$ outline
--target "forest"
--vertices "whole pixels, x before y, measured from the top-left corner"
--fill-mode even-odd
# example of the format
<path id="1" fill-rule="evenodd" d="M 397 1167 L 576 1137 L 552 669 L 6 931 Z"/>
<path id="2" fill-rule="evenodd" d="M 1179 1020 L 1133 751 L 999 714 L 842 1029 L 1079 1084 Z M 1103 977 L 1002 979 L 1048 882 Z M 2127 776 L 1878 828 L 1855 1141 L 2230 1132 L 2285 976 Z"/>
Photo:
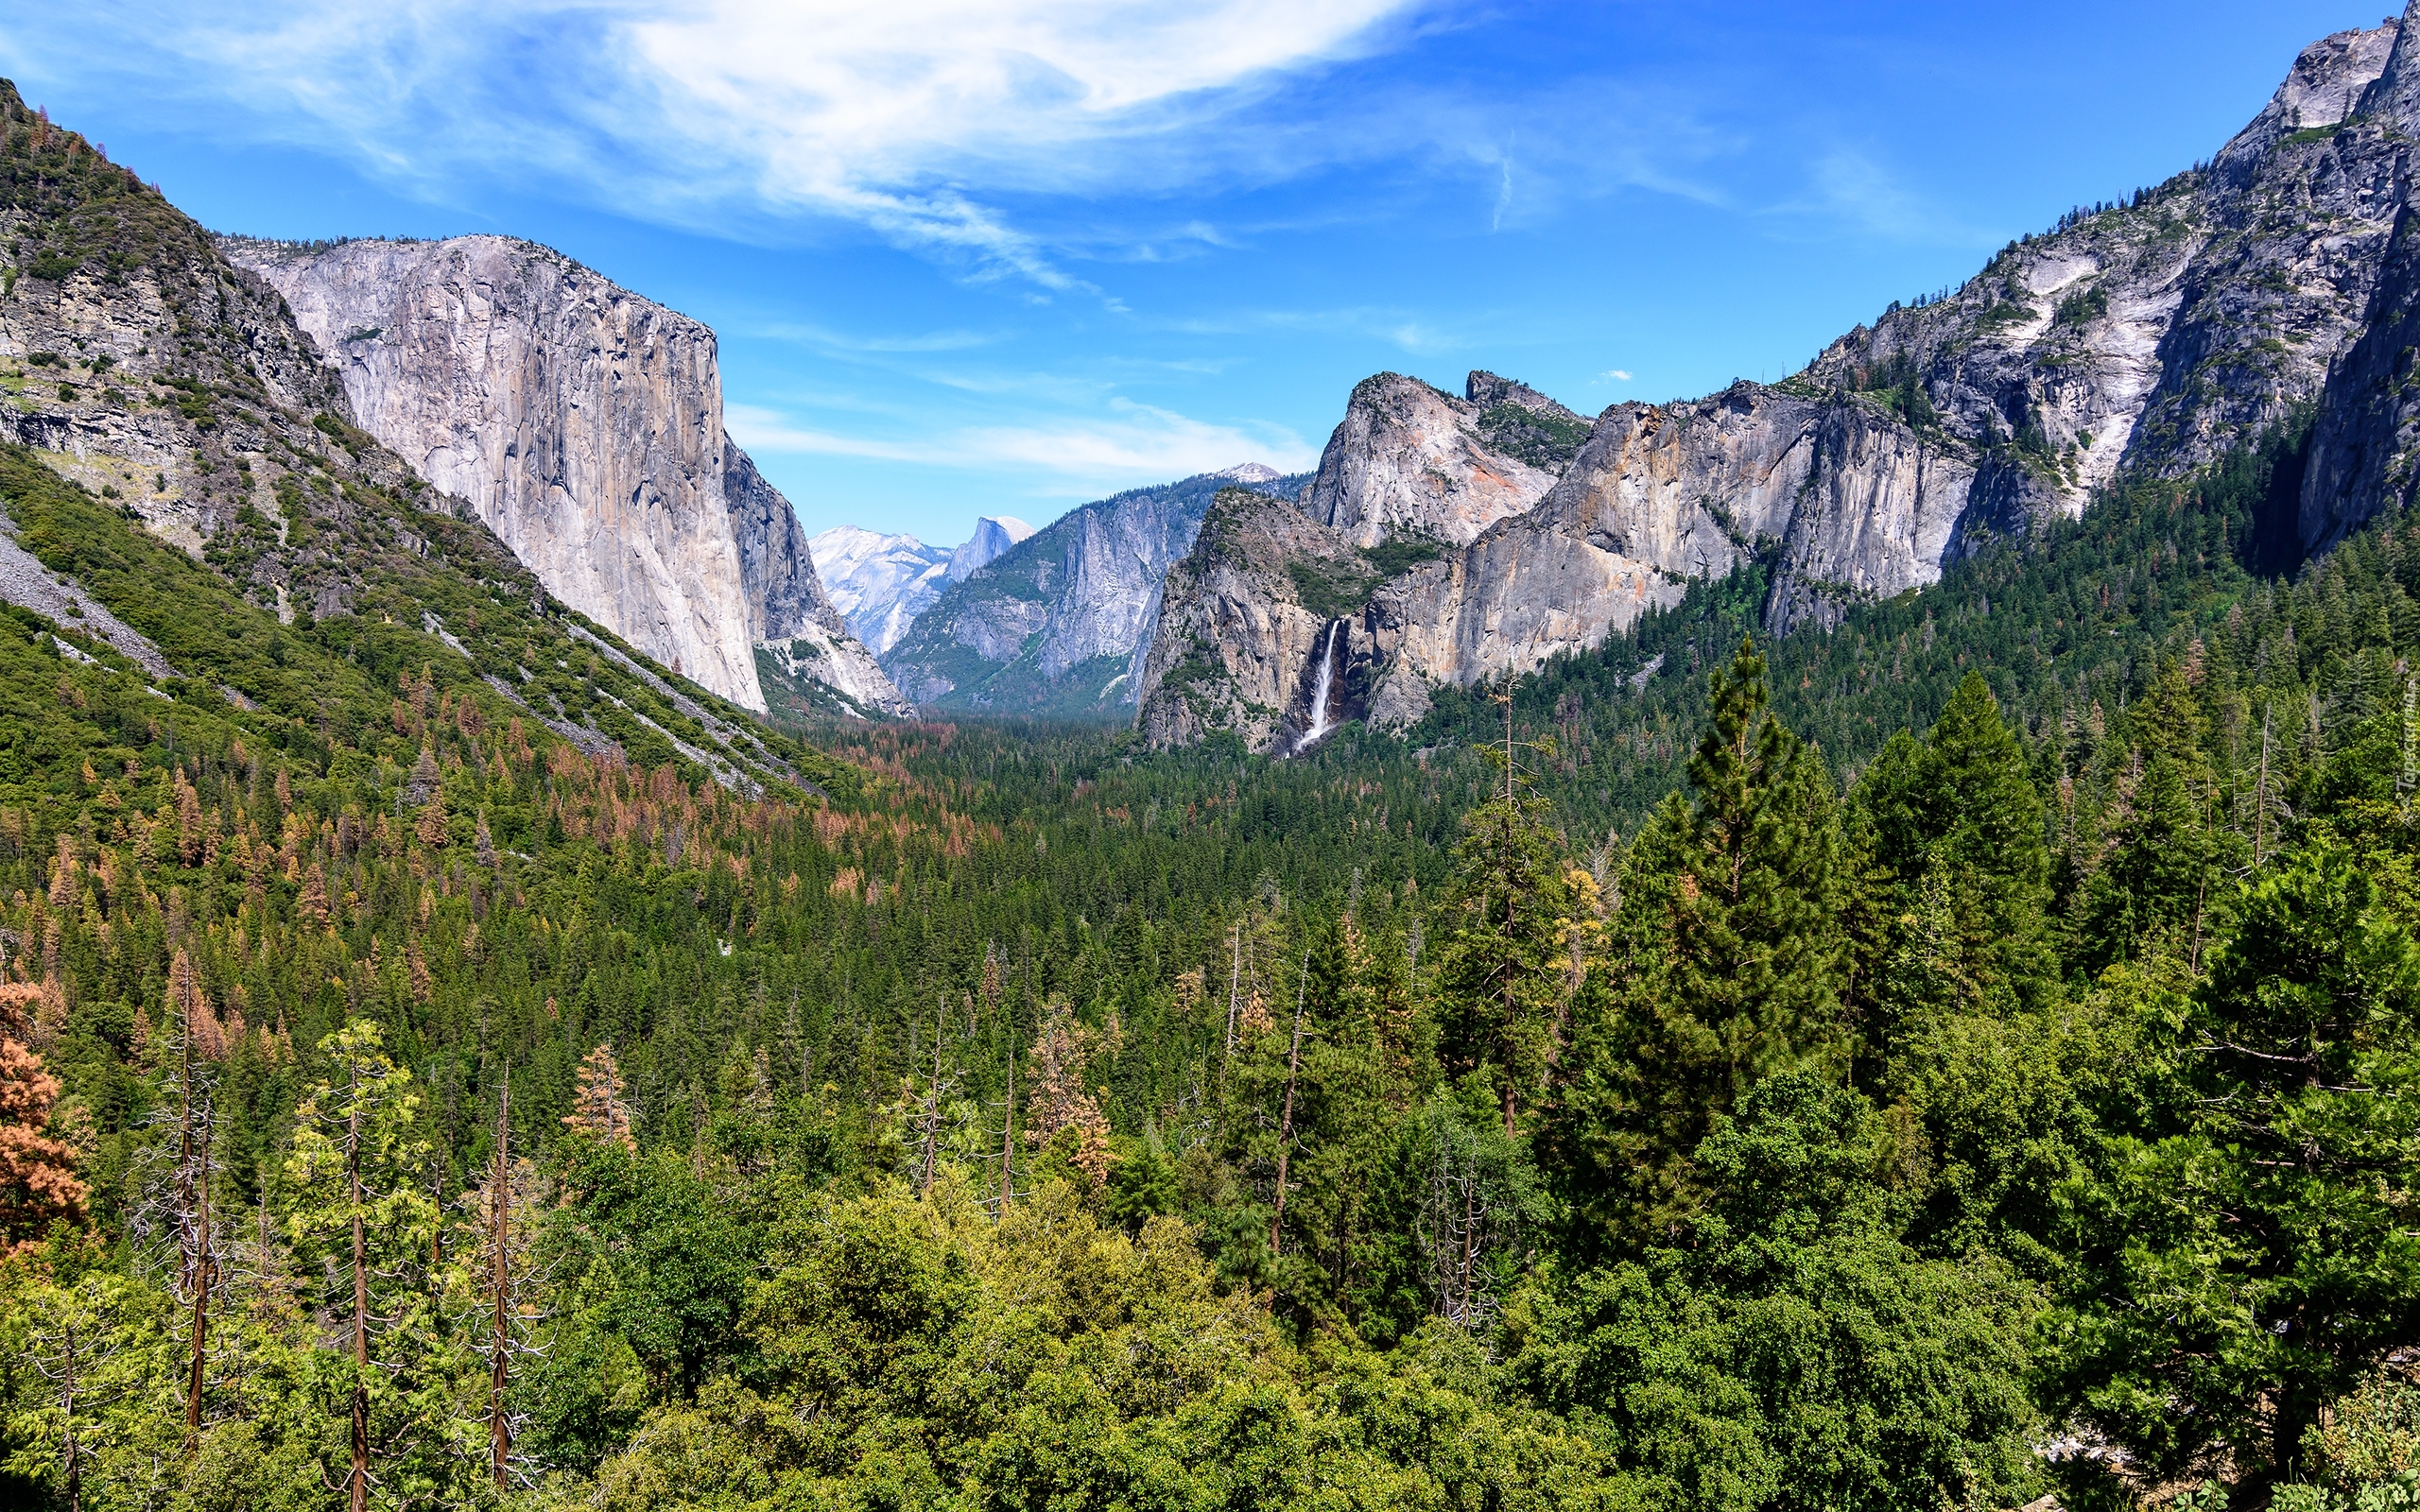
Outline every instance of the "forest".
<path id="1" fill-rule="evenodd" d="M 1032 723 L 805 725 L 745 752 L 786 780 L 723 782 L 657 741 L 584 753 L 501 697 L 474 655 L 368 612 L 282 627 L 24 452 L 0 456 L 0 495 L 25 543 L 193 669 L 163 696 L 76 627 L 19 611 L 0 630 L 0 1443 L 9 1502 L 56 1508 L 2391 1508 L 2420 1497 L 2420 1245 L 2410 1183 L 2420 1139 L 2420 880 L 2414 880 L 2420 524 L 2396 511 L 2315 561 L 2279 545 L 2303 455 L 2291 425 L 2189 479 L 2124 478 L 2085 512 L 1777 644 L 1754 634 L 1763 578 L 1744 572 L 1515 685 L 1451 695 L 1404 741 L 1352 727 L 1301 761 L 1142 749 L 1126 731 Z M 546 608 L 464 596 L 573 697 L 646 696 Z"/>

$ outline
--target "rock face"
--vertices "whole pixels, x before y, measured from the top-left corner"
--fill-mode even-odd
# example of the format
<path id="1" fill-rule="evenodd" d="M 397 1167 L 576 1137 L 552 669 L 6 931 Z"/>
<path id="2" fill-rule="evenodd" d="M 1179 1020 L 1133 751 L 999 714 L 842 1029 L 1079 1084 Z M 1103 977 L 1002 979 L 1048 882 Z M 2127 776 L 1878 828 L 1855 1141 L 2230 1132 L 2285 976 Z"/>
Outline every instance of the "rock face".
<path id="1" fill-rule="evenodd" d="M 484 234 L 437 242 L 357 241 L 320 249 L 231 240 L 227 253 L 274 285 L 337 371 L 361 424 L 438 487 L 460 495 L 557 596 L 704 686 L 754 709 L 766 708 L 754 646 L 794 637 L 828 607 L 789 507 L 724 434 L 715 335 L 706 326 L 634 295 L 545 248 Z"/>
<path id="2" fill-rule="evenodd" d="M 2408 16 L 2372 30 L 2337 33 L 2307 48 L 2267 107 L 2206 166 L 2009 246 L 1958 290 L 1887 313 L 1831 344 L 1806 370 L 1771 387 L 1743 383 L 1694 404 L 1616 405 L 1599 416 L 1575 452 L 1557 452 L 1569 414 L 1519 385 L 1474 372 L 1462 402 L 1391 374 L 1364 381 L 1330 443 L 1306 512 L 1356 546 L 1423 538 L 1453 548 L 1398 571 L 1352 610 L 1355 686 L 1372 689 L 1363 714 L 1397 725 L 1426 710 L 1426 688 L 1530 671 L 1554 653 L 1597 645 L 1696 578 L 1760 563 L 1770 575 L 1763 619 L 1773 634 L 1833 623 L 1847 605 L 1928 584 L 1961 557 L 2051 516 L 2073 516 L 2123 469 L 2182 475 L 2316 404 L 2318 412 L 2297 528 L 2306 548 L 2322 549 L 2420 483 L 2420 388 L 2407 354 L 2420 343 L 2420 232 L 2401 231 L 2420 112 L 2420 32 Z M 1222 700 L 1203 694 L 1198 677 L 1185 696 L 1209 723 L 1154 711 L 1148 683 L 1140 724 L 1157 739 L 1188 739 L 1252 704 L 1266 678 Z M 1175 590 L 1242 592 L 1239 578 L 1171 574 L 1168 624 L 1246 626 L 1253 615 L 1177 601 Z M 1199 657 L 1198 665 L 1249 664 L 1239 651 Z M 1261 534 L 1272 543 L 1300 535 L 1283 522 Z"/>
<path id="3" fill-rule="evenodd" d="M 1289 753 L 1303 745 L 1323 676 L 1332 720 L 1358 717 L 1370 691 L 1354 678 L 1372 664 L 1368 631 L 1335 610 L 1375 584 L 1375 575 L 1352 541 L 1283 499 L 1229 487 L 1215 494 L 1191 550 L 1169 571 L 1160 625 L 1145 658 L 1139 729 L 1155 747 L 1193 744 L 1217 731 L 1234 731 L 1253 750 Z"/>
<path id="4" fill-rule="evenodd" d="M 963 580 L 1035 533 L 1036 528 L 1014 517 L 988 516 L 977 519 L 975 531 L 968 541 L 950 551 L 945 576 L 950 583 Z"/>
<path id="5" fill-rule="evenodd" d="M 1380 373 L 1357 385 L 1322 456 L 1306 506 L 1307 514 L 1363 547 L 1402 536 L 1464 546 L 1499 520 L 1527 511 L 1544 496 L 1564 460 L 1587 433 L 1588 421 L 1524 386 L 1475 371 L 1461 400 L 1401 374 Z"/>
<path id="6" fill-rule="evenodd" d="M 345 618 L 387 640 L 406 664 L 462 658 L 446 680 L 472 674 L 525 718 L 590 754 L 614 753 L 654 766 L 680 758 L 741 792 L 808 779 L 770 748 L 737 707 L 671 681 L 666 669 L 567 614 L 464 500 L 438 490 L 357 424 L 347 394 L 278 291 L 233 263 L 209 234 L 87 141 L 27 110 L 10 83 L 0 79 L 0 132 L 37 147 L 44 170 L 0 183 L 0 372 L 12 400 L 0 407 L 0 442 L 32 449 L 16 459 L 74 480 L 198 559 L 292 636 L 326 644 Z M 210 654 L 162 631 L 179 627 L 175 608 L 107 576 L 78 583 L 57 527 L 24 535 L 0 508 L 0 599 L 49 621 L 61 657 L 114 660 L 147 681 L 199 676 Z M 309 710 L 318 693 L 294 683 L 282 657 L 246 670 L 218 658 L 219 695 L 240 709 Z M 119 547 L 94 541 L 108 562 L 124 562 Z"/>
<path id="7" fill-rule="evenodd" d="M 726 439 L 723 486 L 740 562 L 759 682 L 769 701 L 800 711 L 832 712 L 859 717 L 913 714 L 913 707 L 885 677 L 870 649 L 856 637 L 821 585 L 804 533 L 788 500 L 763 478 L 746 454 Z"/>
<path id="8" fill-rule="evenodd" d="M 1132 490 L 1079 508 L 1016 544 L 939 595 L 882 662 L 903 691 L 925 707 L 1096 717 L 1132 708 L 1159 612 L 1161 585 L 1170 564 L 1191 548 L 1211 498 L 1221 487 L 1289 494 L 1304 484 L 1255 463 L 1157 488 Z"/>
<path id="9" fill-rule="evenodd" d="M 878 657 L 905 639 L 916 618 L 952 583 L 961 581 L 1033 534 L 1035 528 L 1012 517 L 980 517 L 969 541 L 954 548 L 926 546 L 911 534 L 883 535 L 850 524 L 821 531 L 810 542 L 819 571 L 853 630 Z"/>
<path id="10" fill-rule="evenodd" d="M 882 534 L 853 525 L 840 525 L 817 533 L 809 541 L 820 577 L 855 634 L 878 656 L 902 640 L 917 614 L 929 605 L 946 584 L 951 550 L 927 546 L 909 534 Z"/>

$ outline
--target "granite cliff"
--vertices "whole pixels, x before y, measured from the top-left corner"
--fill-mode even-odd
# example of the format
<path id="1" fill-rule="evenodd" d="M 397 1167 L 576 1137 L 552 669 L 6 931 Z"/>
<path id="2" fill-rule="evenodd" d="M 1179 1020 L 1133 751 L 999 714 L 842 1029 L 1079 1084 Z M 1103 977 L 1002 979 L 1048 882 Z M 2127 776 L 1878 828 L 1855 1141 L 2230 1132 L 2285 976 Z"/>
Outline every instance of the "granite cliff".
<path id="1" fill-rule="evenodd" d="M 1191 548 L 1212 497 L 1222 488 L 1241 489 L 1255 497 L 1293 494 L 1305 482 L 1254 463 L 1163 486 L 1132 490 L 1074 509 L 942 592 L 882 661 L 902 692 L 927 708 L 1097 717 L 1132 708 L 1159 612 L 1162 583 L 1170 564 Z"/>
<path id="2" fill-rule="evenodd" d="M 556 595 L 703 686 L 753 709 L 766 709 L 757 646 L 804 644 L 784 662 L 864 708 L 906 709 L 825 597 L 792 510 L 724 433 L 715 334 L 702 324 L 631 293 L 550 249 L 500 236 L 476 235 L 434 242 L 357 241 L 313 247 L 229 239 L 226 253 L 273 286 L 334 367 L 361 425 L 437 487 L 462 497 Z"/>
<path id="3" fill-rule="evenodd" d="M 228 259 L 215 239 L 92 144 L 26 109 L 11 84 L 0 86 L 0 600 L 31 617 L 62 657 L 138 679 L 164 712 L 180 700 L 221 698 L 268 744 L 295 750 L 357 733 L 330 728 L 337 708 L 300 668 L 331 656 L 398 682 L 390 733 L 406 742 L 441 718 L 475 730 L 475 700 L 453 690 L 483 684 L 500 708 L 591 754 L 613 754 L 754 791 L 828 764 L 706 691 L 682 688 L 666 666 L 553 596 L 462 498 L 437 488 L 361 426 L 350 398 L 276 289 Z"/>
<path id="4" fill-rule="evenodd" d="M 1369 700 L 1361 678 L 1373 663 L 1367 628 L 1339 610 L 1375 583 L 1367 553 L 1291 502 L 1227 487 L 1215 493 L 1192 547 L 1167 573 L 1160 622 L 1144 656 L 1143 685 L 1151 691 L 1138 713 L 1139 728 L 1153 746 L 1192 745 L 1215 731 L 1233 730 L 1254 750 L 1290 752 L 1306 743 L 1314 704 L 1322 704 L 1341 717 L 1357 716 Z M 1351 669 L 1340 687 L 1337 667 Z"/>
<path id="5" fill-rule="evenodd" d="M 916 617 L 951 584 L 962 580 L 1034 533 L 1033 527 L 1012 517 L 981 517 L 968 541 L 956 547 L 927 546 L 911 534 L 882 534 L 853 525 L 836 526 L 817 534 L 809 542 L 821 578 L 854 632 L 877 657 L 889 651 L 907 635 Z"/>
<path id="6" fill-rule="evenodd" d="M 1485 417 L 1512 408 L 1554 439 L 1566 421 L 1491 374 L 1472 374 L 1465 405 L 1392 374 L 1360 385 L 1323 457 L 1306 522 L 1355 546 L 1416 536 L 1446 547 L 1431 560 L 1376 562 L 1386 576 L 1339 613 L 1355 660 L 1340 676 L 1365 696 L 1356 714 L 1399 726 L 1426 709 L 1428 689 L 1529 671 L 1555 653 L 1597 645 L 1687 581 L 1761 562 L 1770 576 L 1762 618 L 1772 634 L 1833 623 L 1846 605 L 1931 584 L 1947 563 L 2054 515 L 2075 516 L 2122 469 L 2181 475 L 2271 427 L 2317 412 L 2298 524 L 2303 545 L 2319 548 L 2411 491 L 2420 451 L 2420 387 L 2406 375 L 2420 322 L 2420 242 L 2405 227 L 2413 141 L 2420 138 L 2420 32 L 2408 18 L 2325 38 L 2303 52 L 2268 105 L 2209 162 L 2117 203 L 2079 208 L 2048 232 L 2011 244 L 1960 287 L 1893 308 L 1830 344 L 1804 370 L 1772 387 L 1742 383 L 1694 403 L 1617 404 L 1599 415 L 1566 462 L 1489 435 Z M 1280 589 L 1257 615 L 1241 612 L 1237 578 L 1172 573 L 1166 620 L 1245 636 L 1282 606 Z M 1170 690 L 1146 677 L 1140 726 L 1163 744 L 1222 726 L 1152 709 Z M 1196 676 L 1184 695 L 1192 710 L 1253 708 L 1260 682 L 1211 699 Z M 1228 646 L 1190 665 L 1247 665 L 1277 646 Z M 1323 558 L 1332 542 L 1288 547 L 1301 526 L 1282 520 L 1256 538 Z M 1179 585 L 1232 595 L 1220 614 L 1176 597 Z M 1260 748 L 1275 748 L 1281 724 L 1245 722 Z M 1517 474 L 1477 447 L 1481 440 L 1533 471 Z M 1517 501 L 1544 472 L 1554 476 L 1526 507 Z"/>
<path id="7" fill-rule="evenodd" d="M 1350 396 L 1345 417 L 1327 443 L 1306 504 L 1306 512 L 1357 545 L 1374 546 L 1389 539 L 1408 536 L 1464 546 L 1497 521 L 1527 511 L 1542 498 L 1588 430 L 1587 421 L 1527 387 L 1485 372 L 1473 372 L 1461 399 L 1400 374 L 1383 373 L 1363 381 Z"/>

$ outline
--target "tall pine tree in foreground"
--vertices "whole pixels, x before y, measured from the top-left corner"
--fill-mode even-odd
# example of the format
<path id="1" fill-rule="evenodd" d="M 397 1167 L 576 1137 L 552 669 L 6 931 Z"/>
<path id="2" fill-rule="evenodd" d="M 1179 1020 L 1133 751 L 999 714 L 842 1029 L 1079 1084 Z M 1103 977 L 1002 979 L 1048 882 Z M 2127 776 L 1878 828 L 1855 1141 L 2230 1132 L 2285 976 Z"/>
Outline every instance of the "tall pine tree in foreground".
<path id="1" fill-rule="evenodd" d="M 1759 1079 L 1788 1069 L 1834 1070 L 1841 1053 L 1841 997 L 1844 970 L 1841 822 L 1831 783 L 1819 757 L 1770 711 L 1762 656 L 1744 642 L 1730 664 L 1712 675 L 1709 719 L 1688 766 L 1694 801 L 1671 795 L 1657 809 L 1622 865 L 1606 987 L 1581 1020 L 1570 1085 L 1554 1140 L 1582 1227 L 1636 1236 L 1675 1222 L 1696 1200 L 1689 1159 L 1718 1115 Z"/>

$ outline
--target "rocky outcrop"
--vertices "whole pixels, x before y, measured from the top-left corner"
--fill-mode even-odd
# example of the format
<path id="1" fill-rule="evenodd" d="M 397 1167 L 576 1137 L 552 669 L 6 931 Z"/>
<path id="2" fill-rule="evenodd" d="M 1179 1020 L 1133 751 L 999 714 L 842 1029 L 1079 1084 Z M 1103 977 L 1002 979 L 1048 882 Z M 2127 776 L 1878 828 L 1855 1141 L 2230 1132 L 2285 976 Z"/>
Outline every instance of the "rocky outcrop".
<path id="1" fill-rule="evenodd" d="M 1191 547 L 1212 496 L 1222 487 L 1288 494 L 1303 485 L 1254 463 L 1158 488 L 1131 490 L 1071 511 L 942 593 L 883 662 L 902 690 L 925 707 L 1097 717 L 1132 706 L 1159 614 L 1161 585 L 1169 566 Z"/>
<path id="2" fill-rule="evenodd" d="M 2313 432 L 2294 524 L 2299 543 L 2305 550 L 2325 550 L 2389 506 L 2411 502 L 2420 456 L 2420 373 L 2412 355 L 2420 349 L 2420 223 L 2408 216 L 2396 232 L 2386 272 L 2375 295 L 2376 319 L 2333 372 Z"/>
<path id="3" fill-rule="evenodd" d="M 1363 547 L 1402 536 L 1463 546 L 1499 520 L 1526 511 L 1541 500 L 1560 471 L 1558 443 L 1568 440 L 1564 459 L 1587 433 L 1588 422 L 1527 387 L 1483 373 L 1472 373 L 1466 396 L 1459 399 L 1402 374 L 1380 373 L 1357 386 L 1322 457 L 1305 507 L 1309 515 Z"/>
<path id="4" fill-rule="evenodd" d="M 348 396 L 276 289 L 229 261 L 210 235 L 92 145 L 26 109 L 11 85 L 0 79 L 0 136 L 40 153 L 42 172 L 0 176 L 0 437 L 16 466 L 53 471 L 191 555 L 283 631 L 231 622 L 216 652 L 194 638 L 198 621 L 163 595 L 151 572 L 128 575 L 130 537 L 72 510 L 23 531 L 0 509 L 0 598 L 44 621 L 60 657 L 106 665 L 145 682 L 219 677 L 218 695 L 271 730 L 331 718 L 338 691 L 298 682 L 280 644 L 341 647 L 379 642 L 401 666 L 441 664 L 462 731 L 472 731 L 470 687 L 483 683 L 533 739 L 543 728 L 581 751 L 656 766 L 679 761 L 740 792 L 807 781 L 733 704 L 673 682 L 666 670 L 564 610 L 462 499 L 435 489 L 357 424 Z M 417 699 L 396 705 L 398 724 L 446 717 Z M 161 699 L 209 696 L 206 685 L 153 687 Z M 38 489 L 18 497 L 43 512 Z"/>
<path id="5" fill-rule="evenodd" d="M 2363 331 L 2406 191 L 2410 136 L 2420 116 L 2398 84 L 2409 28 L 2395 21 L 2373 30 L 2338 33 L 2306 49 L 2266 108 L 2204 167 L 2118 203 L 2068 217 L 2056 232 L 2013 244 L 1958 290 L 1916 308 L 1897 309 L 1834 343 L 1803 377 L 1817 386 L 1876 394 L 1967 446 L 2022 466 L 2026 485 L 1996 502 L 2006 526 L 2014 491 L 2026 507 L 2074 514 L 2123 467 L 2181 475 L 2320 397 L 2331 367 Z"/>
<path id="6" fill-rule="evenodd" d="M 870 649 L 856 638 L 822 586 L 804 532 L 790 503 L 764 478 L 745 453 L 726 439 L 723 489 L 737 547 L 759 681 L 769 706 L 865 716 L 913 714 L 913 707 L 884 675 Z"/>
<path id="7" fill-rule="evenodd" d="M 1369 697 L 1363 677 L 1372 662 L 1369 639 L 1342 613 L 1374 586 L 1375 575 L 1352 541 L 1283 499 L 1230 487 L 1215 494 L 1191 551 L 1168 571 L 1161 622 L 1146 658 L 1138 729 L 1158 747 L 1193 744 L 1217 731 L 1232 731 L 1254 751 L 1292 753 L 1311 729 L 1310 710 L 1326 677 L 1331 719 L 1358 717 Z"/>
<path id="8" fill-rule="evenodd" d="M 1014 517 L 979 517 L 970 540 L 950 551 L 945 576 L 948 582 L 962 581 L 1034 534 L 1034 527 Z"/>
<path id="9" fill-rule="evenodd" d="M 1491 374 L 1473 373 L 1463 402 L 1391 374 L 1359 386 L 1324 457 L 1308 512 L 1361 546 L 1422 536 L 1455 548 L 1403 569 L 1356 610 L 1356 644 L 1367 634 L 1371 719 L 1400 723 L 1425 711 L 1427 686 L 1487 679 L 1603 642 L 1686 581 L 1761 562 L 1770 574 L 1763 620 L 1774 634 L 1834 622 L 1849 604 L 1926 585 L 1961 558 L 2048 517 L 2075 514 L 2123 469 L 2182 475 L 2317 403 L 2319 416 L 2297 523 L 2303 545 L 2317 550 L 2414 488 L 2420 466 L 2420 386 L 2407 354 L 2420 343 L 2420 232 L 2398 232 L 2420 121 L 2420 28 L 2394 20 L 2377 29 L 2336 34 L 2306 49 L 2271 102 L 2208 165 L 2011 245 L 1958 290 L 1899 307 L 1831 344 L 1806 371 L 1771 387 L 1742 383 L 1699 403 L 1609 408 L 1567 463 L 1541 446 L 1563 434 L 1550 401 Z M 1172 574 L 1167 616 L 1188 623 L 1249 624 L 1239 608 L 1210 617 L 1173 593 L 1206 577 Z M 1502 458 L 1560 472 L 1530 504 Z M 1150 712 L 1147 730 L 1191 728 Z"/>
<path id="10" fill-rule="evenodd" d="M 821 531 L 809 540 L 820 577 L 855 634 L 878 656 L 890 650 L 907 634 L 916 616 L 930 605 L 947 584 L 952 549 L 927 546 L 910 534 L 883 534 L 849 524 Z"/>
<path id="11" fill-rule="evenodd" d="M 754 646 L 804 634 L 826 602 L 791 510 L 724 434 L 715 335 L 703 325 L 629 292 L 552 250 L 508 238 L 479 234 L 437 242 L 354 241 L 325 248 L 231 240 L 228 254 L 272 284 L 336 368 L 361 424 L 438 487 L 463 497 L 556 595 L 701 685 L 757 710 L 766 708 Z"/>
<path id="12" fill-rule="evenodd" d="M 910 534 L 880 534 L 849 524 L 820 532 L 810 542 L 820 573 L 853 630 L 877 656 L 889 651 L 908 635 L 914 622 L 952 583 L 959 582 L 1035 533 L 1033 527 L 1012 517 L 980 517 L 970 539 L 957 547 L 929 547 Z"/>

